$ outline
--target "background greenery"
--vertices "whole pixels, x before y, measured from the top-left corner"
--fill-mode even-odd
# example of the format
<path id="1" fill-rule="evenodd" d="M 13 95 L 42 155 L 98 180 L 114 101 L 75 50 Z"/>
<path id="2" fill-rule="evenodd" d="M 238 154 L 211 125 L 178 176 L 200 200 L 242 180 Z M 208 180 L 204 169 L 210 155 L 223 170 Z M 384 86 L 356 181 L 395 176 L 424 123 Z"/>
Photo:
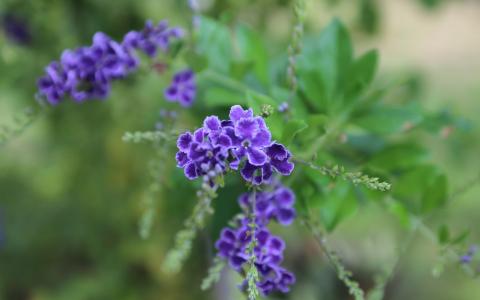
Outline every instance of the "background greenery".
<path id="1" fill-rule="evenodd" d="M 236 275 L 227 273 L 214 291 L 202 292 L 199 287 L 213 254 L 211 245 L 219 230 L 236 211 L 235 198 L 243 191 L 236 185 L 227 183 L 215 203 L 216 215 L 196 242 L 192 255 L 183 271 L 173 276 L 161 272 L 161 263 L 177 231 L 195 203 L 195 186 L 184 180 L 182 172 L 174 167 L 173 158 L 146 144 L 129 144 L 121 141 L 124 131 L 153 130 L 161 108 L 177 109 L 183 128 L 195 128 L 207 113 L 225 114 L 224 104 L 247 100 L 229 90 L 208 86 L 208 76 L 200 77 L 201 89 L 197 105 L 188 112 L 163 101 L 163 88 L 168 83 L 170 74 L 158 74 L 145 67 L 141 73 L 114 85 L 112 96 L 105 102 L 94 101 L 80 105 L 66 102 L 44 113 L 17 138 L 0 149 L 0 225 L 4 239 L 0 239 L 0 299 L 236 299 Z M 476 56 L 480 47 L 475 34 L 480 6 L 470 1 L 354 1 L 307 1 L 305 54 L 298 63 L 305 99 L 329 98 L 315 93 L 335 91 L 319 89 L 318 77 L 332 78 L 332 74 L 318 74 L 308 68 L 309 64 L 322 64 L 332 58 L 315 50 L 320 31 L 328 27 L 341 47 L 346 44 L 341 25 L 329 24 L 334 16 L 339 16 L 352 36 L 356 59 L 372 47 L 379 48 L 379 71 L 373 83 L 374 88 L 390 87 L 380 106 L 371 107 L 360 113 L 352 124 L 394 144 L 407 143 L 409 147 L 380 154 L 371 148 L 375 140 L 355 139 L 356 130 L 348 131 L 346 146 L 340 141 L 330 149 L 336 161 L 353 165 L 369 163 L 362 169 L 391 179 L 399 166 L 413 167 L 409 176 L 396 176 L 392 192 L 398 197 L 422 194 L 427 187 L 452 195 L 459 187 L 470 186 L 478 175 L 478 129 L 480 61 Z M 0 6 L 1 15 L 12 14 L 23 20 L 31 34 L 31 40 L 20 44 L 8 38 L 3 31 L 0 37 L 0 124 L 11 124 L 17 114 L 34 103 L 35 83 L 44 66 L 64 49 L 90 43 L 91 36 L 99 30 L 119 39 L 128 30 L 141 28 L 145 19 L 169 19 L 170 23 L 190 28 L 192 14 L 186 3 L 178 1 L 60 1 L 33 0 L 29 1 L 3 1 Z M 212 18 L 202 24 L 218 31 L 213 36 L 222 39 L 222 28 L 233 28 L 240 23 L 259 33 L 251 37 L 249 29 L 237 29 L 247 41 L 239 51 L 246 55 L 228 63 L 230 49 L 215 47 L 218 43 L 199 38 L 198 49 L 212 70 L 224 71 L 258 89 L 281 82 L 293 20 L 291 1 L 206 1 L 201 14 Z M 344 193 L 340 181 L 329 201 L 320 202 L 320 218 L 325 228 L 332 231 L 328 240 L 365 290 L 373 287 L 375 275 L 392 263 L 408 232 L 402 222 L 402 207 L 417 213 L 429 209 L 404 200 L 401 208 L 387 208 L 378 201 L 358 201 Z M 478 281 L 465 275 L 456 263 L 448 263 L 440 277 L 436 276 L 442 257 L 442 245 L 419 234 L 407 249 L 387 287 L 385 299 L 474 299 L 480 295 Z M 288 299 L 348 299 L 347 291 L 324 259 L 309 232 L 298 222 L 292 228 L 274 228 L 287 239 L 287 264 L 297 275 L 298 281 Z M 479 240 L 477 187 L 472 187 L 429 217 L 428 224 L 434 233 L 446 223 L 453 237 L 470 228 L 470 235 L 459 247 L 460 251 Z M 138 223 L 144 209 L 142 201 L 152 187 L 152 181 L 163 183 L 156 202 L 154 224 L 149 240 L 140 239 Z M 425 178 L 442 178 L 447 175 L 450 188 L 440 179 L 422 184 Z M 257 81 L 244 77 L 246 68 L 253 73 Z M 189 63 L 198 64 L 200 57 L 186 58 Z M 284 96 L 284 89 L 269 93 Z M 256 62 L 255 67 L 248 66 L 250 58 Z M 329 185 L 326 178 L 318 184 Z M 228 178 L 233 184 L 238 178 Z"/>

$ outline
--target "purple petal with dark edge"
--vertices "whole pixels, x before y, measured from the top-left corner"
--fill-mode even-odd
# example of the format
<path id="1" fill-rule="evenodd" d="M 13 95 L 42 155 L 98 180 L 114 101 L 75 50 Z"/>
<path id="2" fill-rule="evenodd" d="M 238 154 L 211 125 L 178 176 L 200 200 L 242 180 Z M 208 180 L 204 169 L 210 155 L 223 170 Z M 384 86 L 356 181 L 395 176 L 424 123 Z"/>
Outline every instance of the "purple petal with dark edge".
<path id="1" fill-rule="evenodd" d="M 176 153 L 176 159 L 178 168 L 179 167 L 183 167 L 189 162 L 188 157 L 186 153 L 180 151 Z"/>
<path id="2" fill-rule="evenodd" d="M 291 174 L 294 168 L 294 164 L 286 160 L 284 161 L 271 160 L 271 165 L 281 174 L 287 176 Z"/>
<path id="3" fill-rule="evenodd" d="M 289 153 L 288 152 L 284 146 L 278 143 L 275 143 L 273 144 L 267 148 L 267 155 L 271 157 L 272 159 L 281 160 L 287 159 L 289 157 Z"/>
<path id="4" fill-rule="evenodd" d="M 193 137 L 191 133 L 190 132 L 186 132 L 182 134 L 178 137 L 177 144 L 178 149 L 184 152 L 186 152 L 188 151 L 193 140 Z"/>
<path id="5" fill-rule="evenodd" d="M 268 157 L 267 156 L 263 151 L 256 148 L 251 147 L 247 149 L 247 156 L 248 160 L 252 165 L 257 166 L 261 166 L 266 163 Z"/>
<path id="6" fill-rule="evenodd" d="M 192 162 L 188 164 L 187 164 L 184 169 L 185 176 L 189 179 L 192 180 L 198 177 L 198 176 L 195 164 Z"/>
<path id="7" fill-rule="evenodd" d="M 221 123 L 218 117 L 216 116 L 209 116 L 205 118 L 204 123 L 204 127 L 206 132 L 219 131 L 221 128 Z"/>
<path id="8" fill-rule="evenodd" d="M 194 133 L 194 140 L 198 143 L 204 142 L 203 141 L 205 136 L 203 128 L 201 128 L 197 129 Z"/>
<path id="9" fill-rule="evenodd" d="M 271 180 L 273 173 L 273 171 L 271 165 L 271 164 L 266 163 L 268 164 L 263 165 L 262 168 L 262 180 L 265 182 L 269 182 Z"/>
<path id="10" fill-rule="evenodd" d="M 253 179 L 253 175 L 257 168 L 257 167 L 254 166 L 247 162 L 246 162 L 244 167 L 242 168 L 241 173 L 242 177 L 247 181 L 252 181 Z"/>

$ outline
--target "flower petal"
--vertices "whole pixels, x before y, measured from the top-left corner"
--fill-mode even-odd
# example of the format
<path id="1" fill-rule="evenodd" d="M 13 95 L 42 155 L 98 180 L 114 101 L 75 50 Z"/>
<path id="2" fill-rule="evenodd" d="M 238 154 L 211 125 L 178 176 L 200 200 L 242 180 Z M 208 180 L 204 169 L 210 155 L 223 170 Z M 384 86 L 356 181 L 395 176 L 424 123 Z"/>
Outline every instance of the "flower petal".
<path id="1" fill-rule="evenodd" d="M 178 149 L 184 152 L 186 152 L 188 151 L 193 140 L 193 137 L 191 133 L 190 132 L 186 132 L 182 134 L 181 134 L 177 140 L 177 145 Z"/>
<path id="2" fill-rule="evenodd" d="M 240 118 L 235 125 L 235 135 L 239 137 L 241 139 L 247 139 L 252 140 L 254 136 L 258 133 L 259 129 L 258 123 L 252 118 Z"/>
<path id="3" fill-rule="evenodd" d="M 289 160 L 280 161 L 276 160 L 272 160 L 271 163 L 275 170 L 276 170 L 281 174 L 287 176 L 291 174 L 294 168 L 294 164 L 288 161 Z"/>
<path id="4" fill-rule="evenodd" d="M 255 136 L 252 141 L 252 145 L 256 147 L 263 147 L 268 146 L 271 142 L 271 134 L 268 130 L 262 129 L 260 129 Z"/>
<path id="5" fill-rule="evenodd" d="M 267 148 L 267 155 L 273 159 L 279 160 L 283 160 L 288 158 L 290 155 L 287 149 L 281 144 L 277 143 L 273 143 L 272 145 Z"/>
<path id="6" fill-rule="evenodd" d="M 292 208 L 279 208 L 277 212 L 277 221 L 281 224 L 287 226 L 285 225 L 290 225 L 293 221 L 295 217 L 295 210 Z"/>
<path id="7" fill-rule="evenodd" d="M 206 117 L 203 124 L 204 124 L 205 131 L 208 133 L 214 131 L 212 132 L 219 131 L 221 128 L 221 123 L 218 117 L 216 116 L 209 116 L 207 117 Z"/>
<path id="8" fill-rule="evenodd" d="M 249 147 L 247 150 L 247 156 L 249 163 L 250 163 L 255 166 L 261 166 L 266 163 L 268 157 L 267 156 L 263 151 L 258 149 L 258 148 Z"/>
<path id="9" fill-rule="evenodd" d="M 253 117 L 253 112 L 251 109 L 245 110 L 239 105 L 235 105 L 231 107 L 229 115 L 231 121 L 236 122 L 242 118 L 249 118 Z"/>
<path id="10" fill-rule="evenodd" d="M 184 169 L 185 176 L 189 179 L 192 180 L 198 177 L 198 176 L 195 164 L 192 162 L 188 164 L 187 164 Z"/>
<path id="11" fill-rule="evenodd" d="M 243 178 L 247 181 L 252 181 L 253 179 L 253 175 L 257 169 L 258 168 L 252 165 L 247 161 L 241 171 L 241 174 Z"/>

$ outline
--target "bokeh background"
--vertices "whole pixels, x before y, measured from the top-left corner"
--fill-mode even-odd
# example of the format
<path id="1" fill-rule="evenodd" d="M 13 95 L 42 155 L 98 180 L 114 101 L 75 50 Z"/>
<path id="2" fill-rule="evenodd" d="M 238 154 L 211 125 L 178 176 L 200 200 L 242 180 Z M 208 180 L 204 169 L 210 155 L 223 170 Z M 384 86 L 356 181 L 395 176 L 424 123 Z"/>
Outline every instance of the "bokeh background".
<path id="1" fill-rule="evenodd" d="M 236 210 L 226 200 L 234 200 L 241 191 L 224 189 L 215 205 L 218 213 L 196 243 L 192 257 L 179 275 L 166 275 L 161 270 L 162 260 L 195 200 L 195 187 L 183 180 L 175 180 L 183 175 L 172 163 L 172 158 L 166 158 L 163 173 L 164 190 L 159 197 L 152 235 L 147 241 L 138 235 L 138 222 L 143 210 L 142 201 L 152 181 L 149 159 L 159 154 L 149 146 L 123 143 L 121 137 L 125 131 L 153 129 L 159 118 L 159 109 L 165 106 L 162 88 L 169 81 L 153 71 L 115 85 L 111 97 L 105 102 L 96 101 L 83 104 L 64 103 L 38 118 L 22 134 L 0 149 L 0 299 L 12 300 L 35 299 L 73 300 L 78 299 L 233 299 L 240 297 L 234 285 L 239 280 L 233 273 L 225 272 L 222 280 L 212 292 L 201 292 L 199 286 L 213 254 L 211 245 L 219 229 Z M 373 47 L 379 48 L 381 59 L 379 81 L 387 82 L 406 78 L 408 82 L 396 91 L 404 97 L 416 97 L 431 110 L 447 110 L 468 120 L 471 128 L 468 134 L 455 135 L 456 128 L 442 128 L 435 137 L 425 137 L 424 142 L 433 153 L 433 159 L 448 175 L 453 188 L 464 185 L 477 176 L 480 168 L 478 129 L 480 110 L 480 37 L 480 2 L 473 0 L 321 0 L 308 2 L 306 28 L 308 32 L 318 32 L 336 15 L 346 23 L 360 52 Z M 124 0 L 27 0 L 23 1 L 1 0 L 0 5 L 0 124 L 13 122 L 16 114 L 35 103 L 36 80 L 42 73 L 43 67 L 66 49 L 89 43 L 95 31 L 102 31 L 119 39 L 127 31 L 141 28 L 146 19 L 168 19 L 171 24 L 189 27 L 193 15 L 184 1 Z M 367 204 L 354 216 L 342 223 L 329 239 L 364 288 L 371 287 L 377 271 L 394 260 L 398 242 L 406 233 L 379 205 Z M 480 282 L 465 275 L 454 265 L 448 266 L 440 277 L 431 274 L 437 263 L 438 248 L 435 243 L 419 236 L 401 259 L 398 269 L 387 287 L 386 299 L 480 299 Z M 277 229 L 287 240 L 288 265 L 296 272 L 298 282 L 291 293 L 281 299 L 348 299 L 347 292 L 323 258 L 317 246 L 302 226 L 298 224 L 288 229 Z M 236 20 L 258 30 L 269 45 L 272 55 L 284 55 L 290 35 L 293 19 L 290 0 L 232 1 L 201 1 L 202 13 L 210 17 Z M 434 217 L 433 224 L 447 220 L 456 231 L 471 228 L 470 242 L 479 241 L 480 188 L 472 187 Z"/>

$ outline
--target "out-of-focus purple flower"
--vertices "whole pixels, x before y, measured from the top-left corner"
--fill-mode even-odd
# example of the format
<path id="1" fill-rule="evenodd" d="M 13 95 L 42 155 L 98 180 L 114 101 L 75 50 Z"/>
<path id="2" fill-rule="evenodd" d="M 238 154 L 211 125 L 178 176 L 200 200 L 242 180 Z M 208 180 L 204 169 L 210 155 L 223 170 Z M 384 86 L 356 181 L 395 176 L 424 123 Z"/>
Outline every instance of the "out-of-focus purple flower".
<path id="1" fill-rule="evenodd" d="M 202 169 L 215 168 L 224 171 L 228 168 L 235 170 L 239 169 L 242 176 L 245 180 L 257 185 L 270 182 L 274 172 L 284 175 L 290 175 L 293 170 L 294 166 L 290 159 L 291 155 L 283 145 L 271 141 L 271 134 L 262 117 L 254 117 L 252 109 L 244 110 L 237 105 L 230 108 L 230 120 L 221 120 L 214 115 L 206 118 L 202 127 L 193 134 L 188 132 L 180 136 L 177 144 L 179 151 L 177 155 L 178 166 L 184 169 L 187 178 L 193 179 L 206 173 Z"/>
<path id="2" fill-rule="evenodd" d="M 183 37 L 184 33 L 182 29 L 174 27 L 170 28 L 166 20 L 161 21 L 155 26 L 151 20 L 147 21 L 142 31 L 131 31 L 126 34 L 123 40 L 123 45 L 130 49 L 139 49 L 149 56 L 152 57 L 156 56 L 158 50 L 167 51 L 169 47 L 171 38 L 179 38 Z"/>
<path id="3" fill-rule="evenodd" d="M 295 276 L 279 265 L 283 260 L 283 252 L 285 248 L 285 243 L 280 237 L 272 235 L 266 227 L 258 225 L 258 227 L 255 231 L 256 245 L 252 252 L 255 254 L 255 264 L 260 276 L 260 281 L 256 283 L 262 294 L 267 295 L 273 292 L 278 291 L 285 293 L 289 291 L 291 286 L 295 281 Z M 220 236 L 215 245 L 218 251 L 218 255 L 228 261 L 231 267 L 242 274 L 248 268 L 250 255 L 248 252 L 248 247 L 251 241 L 252 236 L 248 218 L 239 219 L 236 229 L 227 228 L 223 229 Z"/>
<path id="4" fill-rule="evenodd" d="M 215 246 L 218 251 L 218 256 L 228 261 L 230 266 L 238 272 L 244 274 L 249 266 L 252 253 L 249 247 L 252 240 L 252 221 L 255 226 L 254 230 L 256 241 L 253 251 L 255 258 L 255 265 L 260 276 L 257 286 L 264 296 L 276 291 L 287 293 L 295 281 L 295 276 L 280 265 L 283 260 L 283 252 L 285 248 L 285 242 L 279 237 L 271 235 L 267 227 L 272 219 L 283 225 L 290 225 L 295 217 L 295 211 L 293 207 L 296 198 L 293 191 L 283 186 L 278 181 L 271 185 L 272 190 L 243 194 L 239 197 L 238 201 L 244 213 L 241 218 L 237 219 L 235 228 L 224 228 Z M 256 218 L 251 221 L 249 214 L 252 210 Z M 244 282 L 241 287 L 245 287 L 247 282 Z"/>
<path id="5" fill-rule="evenodd" d="M 3 27 L 6 37 L 10 40 L 14 42 L 22 45 L 26 45 L 30 43 L 32 39 L 31 33 L 27 23 L 18 16 L 8 13 L 2 16 L 1 25 Z"/>
<path id="6" fill-rule="evenodd" d="M 182 106 L 187 107 L 192 105 L 196 95 L 196 88 L 195 75 L 193 71 L 189 69 L 185 69 L 175 74 L 171 83 L 169 87 L 165 89 L 164 93 L 165 97 L 168 101 L 175 102 L 179 102 Z"/>
<path id="7" fill-rule="evenodd" d="M 460 257 L 460 263 L 464 264 L 468 264 L 472 262 L 473 258 L 476 253 L 478 249 L 479 248 L 475 245 L 471 245 L 468 250 L 466 254 Z"/>
<path id="8" fill-rule="evenodd" d="M 274 220 L 283 225 L 290 225 L 296 217 L 295 207 L 294 209 L 295 196 L 292 190 L 278 183 L 273 186 L 273 190 L 267 191 L 256 192 L 255 206 L 256 222 L 264 226 L 268 225 L 270 220 Z M 252 198 L 251 193 L 244 193 L 239 197 L 238 201 L 243 210 L 247 212 L 251 204 Z"/>
<path id="9" fill-rule="evenodd" d="M 282 113 L 286 112 L 289 108 L 289 106 L 288 102 L 285 102 L 281 103 L 278 107 L 278 111 Z"/>
<path id="10" fill-rule="evenodd" d="M 138 68 L 139 60 L 134 51 L 140 49 L 150 56 L 154 56 L 159 48 L 166 51 L 171 38 L 182 36 L 181 29 L 168 27 L 166 22 L 161 22 L 155 27 L 151 22 L 147 22 L 144 30 L 139 32 L 132 31 L 127 34 L 122 43 L 118 43 L 102 32 L 96 33 L 93 38 L 92 45 L 71 50 L 66 50 L 62 53 L 60 61 L 54 61 L 45 68 L 45 75 L 38 80 L 39 93 L 45 97 L 49 103 L 55 105 L 62 101 L 67 96 L 78 102 L 93 99 L 104 99 L 109 95 L 112 81 L 126 77 L 131 72 Z"/>

